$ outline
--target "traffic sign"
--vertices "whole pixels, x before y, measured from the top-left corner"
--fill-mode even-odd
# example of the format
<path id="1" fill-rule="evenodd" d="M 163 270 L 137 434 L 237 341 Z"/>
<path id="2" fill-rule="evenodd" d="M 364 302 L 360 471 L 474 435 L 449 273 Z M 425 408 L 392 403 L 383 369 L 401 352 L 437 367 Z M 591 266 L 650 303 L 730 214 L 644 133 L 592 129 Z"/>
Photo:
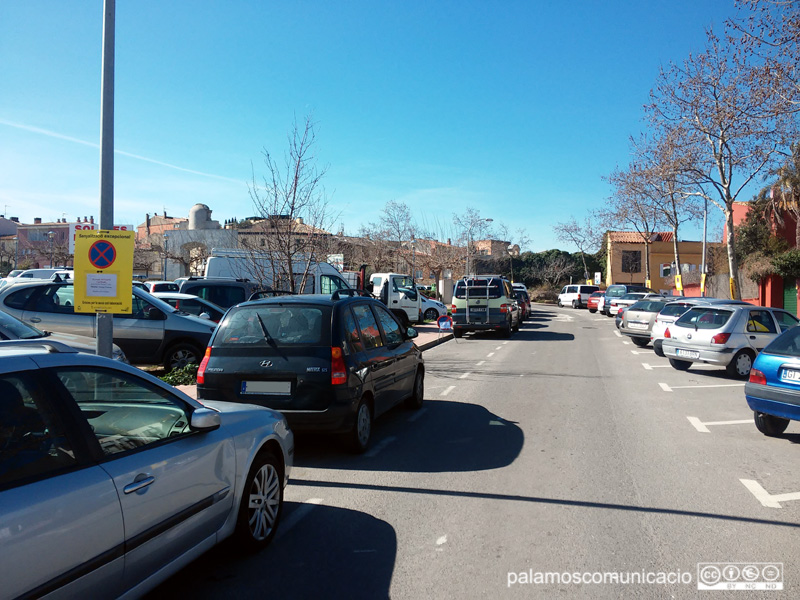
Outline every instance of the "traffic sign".
<path id="1" fill-rule="evenodd" d="M 93 266 L 99 269 L 107 269 L 113 264 L 116 258 L 116 250 L 113 244 L 104 239 L 94 242 L 91 246 L 89 252 L 89 260 L 92 265 Z"/>
<path id="2" fill-rule="evenodd" d="M 74 291 L 76 313 L 97 313 L 130 314 L 132 310 L 132 282 L 134 239 L 135 235 L 134 231 L 90 230 L 77 230 L 75 242 Z"/>

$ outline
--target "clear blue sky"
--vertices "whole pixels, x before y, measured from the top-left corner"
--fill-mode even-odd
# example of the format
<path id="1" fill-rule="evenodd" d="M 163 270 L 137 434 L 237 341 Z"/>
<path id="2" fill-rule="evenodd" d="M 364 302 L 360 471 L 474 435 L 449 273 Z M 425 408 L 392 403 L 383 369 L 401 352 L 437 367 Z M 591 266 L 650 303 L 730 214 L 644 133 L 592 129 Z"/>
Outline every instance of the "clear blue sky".
<path id="1" fill-rule="evenodd" d="M 661 65 L 702 47 L 707 25 L 719 26 L 735 10 L 730 0 L 612 1 L 371 1 L 117 0 L 116 43 L 115 222 L 138 224 L 155 211 L 185 217 L 194 203 L 207 203 L 218 221 L 255 214 L 247 187 L 252 165 L 261 174 L 263 147 L 282 157 L 291 123 L 310 114 L 318 124 L 317 162 L 329 169 L 323 185 L 346 233 L 356 234 L 361 224 L 375 220 L 390 199 L 407 203 L 420 220 L 446 222 L 469 206 L 512 229 L 525 228 L 531 241 L 527 249 L 571 248 L 555 239 L 552 226 L 601 205 L 610 192 L 602 177 L 628 162 L 628 136 L 642 130 L 642 109 Z M 99 214 L 99 163 L 102 0 L 1 0 L 0 5 L 0 211 L 28 222 Z M 684 239 L 699 239 L 699 228 L 684 231 Z"/>

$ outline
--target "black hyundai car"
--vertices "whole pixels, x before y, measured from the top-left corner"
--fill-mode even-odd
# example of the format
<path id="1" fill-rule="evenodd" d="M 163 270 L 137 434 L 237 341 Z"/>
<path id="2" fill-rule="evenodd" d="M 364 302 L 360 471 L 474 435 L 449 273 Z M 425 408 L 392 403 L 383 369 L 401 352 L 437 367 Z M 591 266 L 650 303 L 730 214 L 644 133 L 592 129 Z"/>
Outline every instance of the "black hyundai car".
<path id="1" fill-rule="evenodd" d="M 335 294 L 331 295 L 282 296 L 242 303 L 230 309 L 217 327 L 198 371 L 197 382 L 198 399 L 251 403 L 283 412 L 293 430 L 323 431 L 346 434 L 355 451 L 363 452 L 369 444 L 373 419 L 401 402 L 412 408 L 421 408 L 424 392 L 424 365 L 422 353 L 412 340 L 418 335 L 413 328 L 403 328 L 395 316 L 379 301 L 366 297 Z"/>

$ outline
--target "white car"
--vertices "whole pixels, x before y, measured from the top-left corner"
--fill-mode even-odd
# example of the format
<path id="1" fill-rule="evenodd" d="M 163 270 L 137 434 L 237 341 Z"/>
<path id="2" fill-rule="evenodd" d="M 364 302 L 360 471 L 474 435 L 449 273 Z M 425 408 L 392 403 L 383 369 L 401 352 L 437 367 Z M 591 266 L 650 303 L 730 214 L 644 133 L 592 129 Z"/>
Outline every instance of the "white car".
<path id="1" fill-rule="evenodd" d="M 448 313 L 447 307 L 442 303 L 423 294 L 420 294 L 421 298 L 421 310 L 423 314 L 423 318 L 426 320 L 433 321 L 442 316 L 446 316 Z"/>

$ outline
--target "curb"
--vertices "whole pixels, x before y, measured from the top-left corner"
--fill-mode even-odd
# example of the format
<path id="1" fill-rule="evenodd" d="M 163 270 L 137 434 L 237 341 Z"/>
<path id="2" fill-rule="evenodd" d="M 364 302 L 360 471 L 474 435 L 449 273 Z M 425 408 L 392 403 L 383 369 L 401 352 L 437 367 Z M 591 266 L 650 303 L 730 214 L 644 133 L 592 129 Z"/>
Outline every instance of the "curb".
<path id="1" fill-rule="evenodd" d="M 439 337 L 435 339 L 418 346 L 421 351 L 425 351 L 448 341 L 454 337 L 452 333 L 444 334 Z"/>

